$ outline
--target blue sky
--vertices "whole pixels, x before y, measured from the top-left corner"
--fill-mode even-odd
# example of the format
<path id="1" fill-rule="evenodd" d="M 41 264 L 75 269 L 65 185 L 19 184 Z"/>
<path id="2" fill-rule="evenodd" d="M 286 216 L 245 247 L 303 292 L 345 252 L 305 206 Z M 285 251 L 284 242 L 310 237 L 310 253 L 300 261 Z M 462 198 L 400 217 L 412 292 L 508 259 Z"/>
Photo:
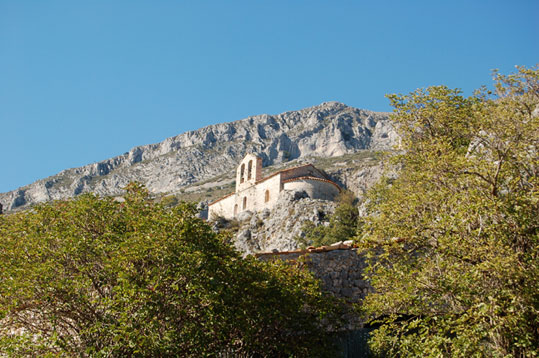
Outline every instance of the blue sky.
<path id="1" fill-rule="evenodd" d="M 467 94 L 482 85 L 491 83 L 491 69 L 498 68 L 505 73 L 513 71 L 516 64 L 530 66 L 539 62 L 539 0 L 494 1 L 412 1 L 299 1 L 144 1 L 128 0 L 62 1 L 0 0 L 0 192 L 8 191 L 68 168 L 84 165 L 124 153 L 134 146 L 157 142 L 174 135 L 211 124 L 237 120 L 251 115 L 299 109 L 332 100 L 357 107 L 379 111 L 390 111 L 385 93 L 406 93 L 420 87 L 441 84 L 462 88 Z"/>

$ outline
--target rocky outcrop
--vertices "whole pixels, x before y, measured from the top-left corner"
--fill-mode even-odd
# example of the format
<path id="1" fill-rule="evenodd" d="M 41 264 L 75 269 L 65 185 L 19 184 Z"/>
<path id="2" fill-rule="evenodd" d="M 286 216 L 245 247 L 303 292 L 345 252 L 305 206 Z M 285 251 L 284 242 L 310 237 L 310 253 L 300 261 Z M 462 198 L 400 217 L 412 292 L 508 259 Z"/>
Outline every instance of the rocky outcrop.
<path id="1" fill-rule="evenodd" d="M 102 195 L 120 195 L 124 186 L 134 180 L 141 182 L 153 193 L 176 192 L 180 189 L 233 171 L 240 159 L 248 152 L 254 152 L 261 156 L 266 166 L 311 156 L 324 157 L 338 156 L 364 149 L 377 150 L 389 149 L 399 140 L 386 114 L 349 107 L 339 102 L 328 102 L 317 106 L 297 111 L 286 112 L 278 115 L 260 115 L 233 122 L 214 125 L 169 138 L 160 143 L 136 147 L 124 154 L 101 162 L 62 171 L 58 174 L 10 192 L 0 194 L 0 201 L 6 211 L 27 207 L 39 202 L 72 197 L 85 192 L 92 192 Z"/>
<path id="2" fill-rule="evenodd" d="M 256 212 L 244 211 L 237 216 L 237 227 L 233 242 L 237 249 L 246 255 L 260 252 L 283 251 L 297 250 L 299 246 L 297 238 L 305 235 L 302 229 L 305 221 L 310 221 L 316 225 L 322 225 L 327 222 L 329 215 L 335 211 L 335 203 L 330 201 L 310 199 L 307 195 L 300 193 L 283 191 L 273 209 Z"/>
<path id="3" fill-rule="evenodd" d="M 337 203 L 331 201 L 311 199 L 306 192 L 291 192 L 286 190 L 281 192 L 274 207 L 257 212 L 245 211 L 240 213 L 234 220 L 228 221 L 222 218 L 211 218 L 215 229 L 225 229 L 234 232 L 234 243 L 237 249 L 246 254 L 251 254 L 260 252 L 283 251 L 295 250 L 299 248 L 299 242 L 305 237 L 304 226 L 305 222 L 310 222 L 316 226 L 329 224 L 330 216 L 334 213 Z M 370 157 L 364 157 L 366 152 L 360 152 L 353 155 L 347 155 L 323 160 L 326 167 L 326 172 L 332 180 L 339 184 L 341 188 L 351 190 L 357 197 L 361 199 L 367 190 L 384 175 L 393 179 L 397 174 L 397 170 L 393 168 L 387 168 L 384 161 Z M 201 217 L 208 218 L 205 203 L 200 203 Z M 360 200 L 360 214 L 364 213 L 366 201 Z M 298 164 L 292 161 L 291 165 Z M 231 225 L 234 230 L 229 230 Z M 226 224 L 220 223 L 224 220 Z"/>

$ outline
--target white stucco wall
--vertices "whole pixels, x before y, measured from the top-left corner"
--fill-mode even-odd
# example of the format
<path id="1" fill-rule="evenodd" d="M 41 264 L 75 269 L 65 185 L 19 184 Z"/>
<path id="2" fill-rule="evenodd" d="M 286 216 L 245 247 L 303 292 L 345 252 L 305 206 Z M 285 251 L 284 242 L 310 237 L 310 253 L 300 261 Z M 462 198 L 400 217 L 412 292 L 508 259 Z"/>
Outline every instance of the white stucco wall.
<path id="1" fill-rule="evenodd" d="M 256 190 L 256 204 L 259 211 L 264 209 L 273 207 L 273 206 L 278 198 L 280 191 L 282 190 L 281 185 L 281 176 L 282 175 L 278 174 L 258 184 Z M 266 191 L 270 192 L 269 193 L 269 198 L 268 202 L 265 201 L 266 195 Z"/>
<path id="2" fill-rule="evenodd" d="M 240 191 L 248 188 L 255 184 L 258 181 L 262 179 L 262 159 L 253 154 L 247 154 L 244 158 L 239 164 L 236 171 L 236 193 Z M 251 168 L 249 174 L 249 167 Z M 243 171 L 241 170 L 243 165 Z"/>
<path id="3" fill-rule="evenodd" d="M 225 198 L 210 205 L 208 209 L 208 218 L 213 219 L 218 216 L 224 217 L 228 219 L 232 218 L 234 215 L 234 205 L 236 201 L 235 194 Z"/>
<path id="4" fill-rule="evenodd" d="M 238 213 L 247 210 L 252 211 L 256 211 L 256 187 L 257 186 L 253 185 L 240 191 L 236 193 L 236 202 L 238 205 Z M 246 205 L 244 208 L 244 198 Z"/>
<path id="5" fill-rule="evenodd" d="M 278 197 L 278 195 L 281 190 L 281 175 L 276 175 L 255 185 L 249 187 L 239 191 L 235 195 L 235 201 L 238 206 L 238 213 L 246 210 L 253 211 L 259 211 L 267 208 L 271 208 Z M 265 195 L 267 189 L 269 192 L 269 201 L 265 203 Z M 246 207 L 242 206 L 246 197 Z"/>

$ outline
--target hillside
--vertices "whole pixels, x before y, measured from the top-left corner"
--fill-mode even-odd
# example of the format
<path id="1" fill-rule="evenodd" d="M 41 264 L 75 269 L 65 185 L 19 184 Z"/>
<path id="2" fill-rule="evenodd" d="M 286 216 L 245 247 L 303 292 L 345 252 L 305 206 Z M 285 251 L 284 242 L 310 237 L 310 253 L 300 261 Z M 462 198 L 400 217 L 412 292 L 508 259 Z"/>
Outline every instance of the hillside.
<path id="1" fill-rule="evenodd" d="M 388 118 L 388 114 L 353 108 L 337 102 L 327 102 L 320 105 L 296 111 L 291 111 L 276 115 L 259 115 L 228 123 L 214 125 L 168 138 L 159 143 L 135 147 L 122 155 L 78 168 L 67 169 L 57 174 L 10 192 L 0 194 L 0 202 L 6 211 L 21 209 L 40 202 L 73 197 L 85 192 L 94 192 L 100 195 L 120 195 L 125 184 L 136 180 L 146 185 L 152 194 L 163 195 L 168 193 L 181 194 L 187 199 L 212 199 L 231 190 L 233 180 L 232 175 L 238 161 L 248 152 L 254 152 L 263 158 L 264 166 L 279 166 L 291 161 L 310 161 L 330 169 L 332 160 L 324 162 L 324 158 L 342 157 L 366 150 L 370 153 L 391 148 L 396 142 L 397 136 Z M 363 184 L 351 177 L 345 159 L 340 166 L 327 172 L 337 175 L 335 179 L 359 192 Z"/>

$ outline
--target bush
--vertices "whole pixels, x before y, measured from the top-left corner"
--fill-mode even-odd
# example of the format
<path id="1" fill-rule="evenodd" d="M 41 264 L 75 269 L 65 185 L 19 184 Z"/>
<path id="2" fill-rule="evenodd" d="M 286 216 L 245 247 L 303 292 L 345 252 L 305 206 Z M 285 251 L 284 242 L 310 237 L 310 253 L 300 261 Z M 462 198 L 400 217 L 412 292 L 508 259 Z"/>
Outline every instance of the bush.
<path id="1" fill-rule="evenodd" d="M 176 206 L 180 203 L 179 202 L 178 198 L 174 195 L 166 195 L 168 196 L 164 196 L 161 200 L 161 205 L 168 208 Z"/>
<path id="2" fill-rule="evenodd" d="M 403 151 L 394 159 L 402 168 L 400 176 L 391 183 L 383 182 L 370 193 L 370 217 L 366 218 L 358 242 L 373 253 L 369 276 L 374 292 L 365 299 L 363 307 L 370 317 L 383 325 L 375 333 L 371 342 L 375 350 L 385 356 L 462 357 L 537 357 L 539 344 L 539 297 L 537 293 L 539 245 L 538 235 L 539 221 L 538 141 L 539 127 L 539 70 L 519 68 L 518 73 L 508 76 L 496 75 L 496 95 L 483 90 L 470 97 L 464 97 L 460 91 L 438 86 L 390 97 L 395 109 L 394 119 L 402 136 Z"/>
<path id="3" fill-rule="evenodd" d="M 193 206 L 183 203 L 171 209 L 150 201 L 146 189 L 131 183 L 123 203 L 89 194 L 71 200 L 39 205 L 30 211 L 0 217 L 0 355 L 21 356 L 68 356 L 197 357 L 214 356 L 225 351 L 264 356 L 331 356 L 333 347 L 328 333 L 321 329 L 322 320 L 332 321 L 335 317 L 332 300 L 321 292 L 318 282 L 307 272 L 300 271 L 288 265 L 261 263 L 252 258 L 244 259 L 225 242 L 228 238 L 213 232 L 208 225 L 196 217 Z"/>
<path id="4" fill-rule="evenodd" d="M 356 206 L 357 200 L 352 191 L 344 190 L 336 197 L 337 206 L 334 213 L 329 216 L 329 222 L 327 226 L 322 225 L 316 226 L 313 222 L 309 221 L 304 222 L 302 229 L 305 234 L 305 237 L 297 239 L 300 245 L 304 246 L 308 245 L 319 246 L 329 245 L 339 241 L 346 241 L 351 239 L 356 235 L 358 222 L 358 210 Z"/>

